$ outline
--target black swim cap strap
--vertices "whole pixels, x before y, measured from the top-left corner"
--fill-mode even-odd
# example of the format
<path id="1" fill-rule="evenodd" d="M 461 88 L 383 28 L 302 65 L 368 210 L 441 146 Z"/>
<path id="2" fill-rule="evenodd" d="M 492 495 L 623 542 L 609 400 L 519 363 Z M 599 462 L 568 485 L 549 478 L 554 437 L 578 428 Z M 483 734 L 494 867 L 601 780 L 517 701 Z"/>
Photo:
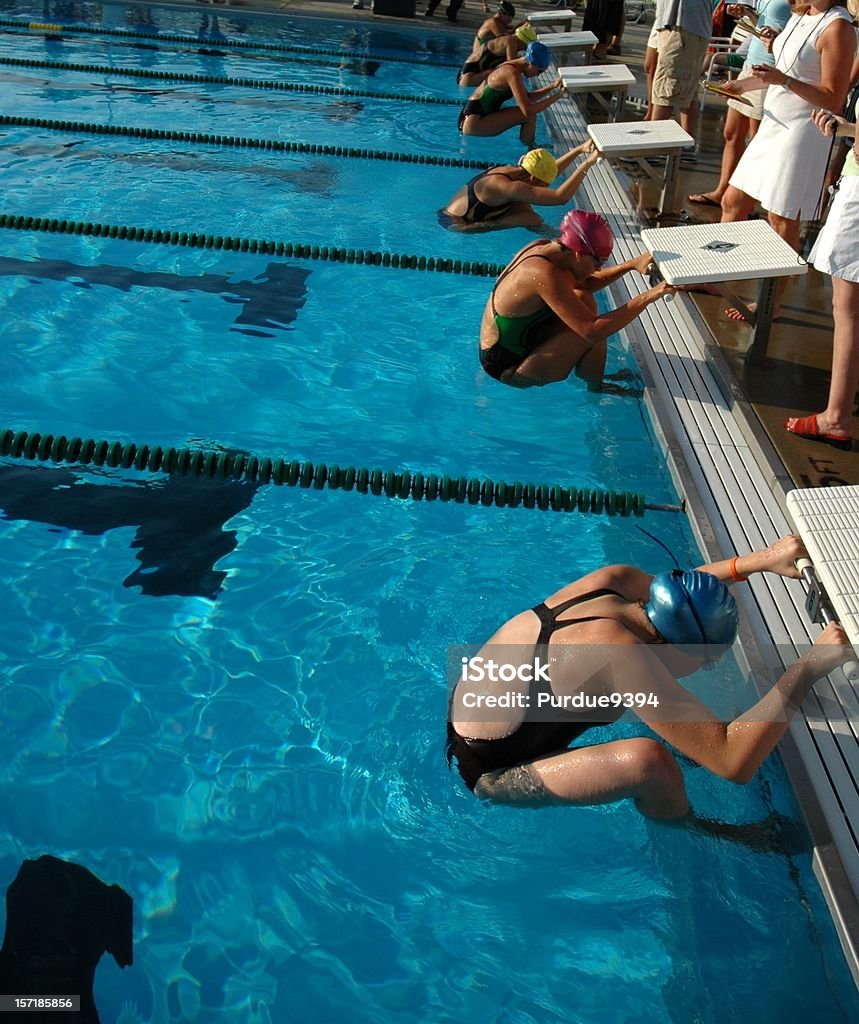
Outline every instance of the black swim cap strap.
<path id="1" fill-rule="evenodd" d="M 706 631 L 685 585 L 680 579 L 681 586 L 686 604 L 692 615 L 701 636 L 701 642 L 706 645 L 708 642 Z M 671 575 L 675 578 L 681 578 L 684 574 L 683 570 L 677 569 L 673 569 Z"/>

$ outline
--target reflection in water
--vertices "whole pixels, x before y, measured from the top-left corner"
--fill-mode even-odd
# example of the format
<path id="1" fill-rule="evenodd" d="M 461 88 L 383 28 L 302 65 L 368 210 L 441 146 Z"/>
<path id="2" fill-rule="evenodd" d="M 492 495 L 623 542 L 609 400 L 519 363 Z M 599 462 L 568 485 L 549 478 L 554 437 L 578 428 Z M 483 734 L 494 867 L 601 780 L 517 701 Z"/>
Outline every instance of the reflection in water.
<path id="1" fill-rule="evenodd" d="M 219 295 L 228 303 L 242 306 L 230 329 L 243 334 L 256 337 L 274 337 L 273 331 L 287 329 L 296 319 L 306 300 L 307 290 L 306 283 L 311 271 L 283 263 L 269 263 L 262 274 L 253 280 L 235 282 L 215 273 L 187 276 L 164 272 L 151 272 L 109 265 L 80 266 L 64 260 L 42 259 L 34 262 L 0 256 L 0 275 L 25 277 L 34 285 L 46 280 L 66 281 L 85 290 L 94 285 L 115 288 L 128 293 L 132 287 L 162 289 L 183 293 L 193 291 Z"/>
<path id="2" fill-rule="evenodd" d="M 301 191 L 333 199 L 337 177 L 328 161 L 309 159 L 304 166 L 296 169 L 280 168 L 256 161 L 239 165 L 229 162 L 229 155 L 223 161 L 215 161 L 198 152 L 179 153 L 129 152 L 97 148 L 82 148 L 85 143 L 81 140 L 57 145 L 33 142 L 20 143 L 2 147 L 5 151 L 27 158 L 47 158 L 63 159 L 68 157 L 90 161 L 102 159 L 115 163 L 127 163 L 134 166 L 164 168 L 183 172 L 190 171 L 196 173 L 256 176 L 286 183 Z"/>
<path id="3" fill-rule="evenodd" d="M 138 526 L 131 544 L 141 565 L 123 583 L 124 587 L 140 587 L 142 593 L 151 596 L 198 596 L 215 599 L 227 574 L 213 566 L 236 548 L 236 531 L 224 530 L 224 524 L 250 505 L 259 484 L 174 476 L 156 479 L 126 480 L 119 484 L 99 482 L 96 470 L 82 471 L 42 465 L 13 466 L 0 464 L 0 518 L 44 523 L 53 527 L 97 535 L 119 527 Z"/>
<path id="4" fill-rule="evenodd" d="M 96 968 L 104 952 L 109 953 L 121 969 L 133 963 L 133 900 L 123 889 L 116 885 L 107 885 L 82 866 L 45 855 L 36 860 L 25 860 L 6 893 L 6 928 L 0 956 L 0 992 L 33 996 L 80 996 L 80 1013 L 32 1011 L 20 1016 L 28 1021 L 73 1020 L 81 1024 L 98 1024 L 99 1018 L 93 996 L 93 983 Z"/>

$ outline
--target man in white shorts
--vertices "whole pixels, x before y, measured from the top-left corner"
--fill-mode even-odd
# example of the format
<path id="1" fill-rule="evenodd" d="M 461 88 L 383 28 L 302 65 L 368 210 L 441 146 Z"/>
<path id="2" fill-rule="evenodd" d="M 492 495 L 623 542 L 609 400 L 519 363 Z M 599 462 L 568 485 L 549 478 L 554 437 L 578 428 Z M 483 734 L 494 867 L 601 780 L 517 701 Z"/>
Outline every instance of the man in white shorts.
<path id="1" fill-rule="evenodd" d="M 658 0 L 655 25 L 658 30 L 658 60 L 653 82 L 653 120 L 670 119 L 679 108 L 681 127 L 692 136 L 698 105 L 697 99 L 700 71 L 712 33 L 712 10 L 710 0 Z"/>

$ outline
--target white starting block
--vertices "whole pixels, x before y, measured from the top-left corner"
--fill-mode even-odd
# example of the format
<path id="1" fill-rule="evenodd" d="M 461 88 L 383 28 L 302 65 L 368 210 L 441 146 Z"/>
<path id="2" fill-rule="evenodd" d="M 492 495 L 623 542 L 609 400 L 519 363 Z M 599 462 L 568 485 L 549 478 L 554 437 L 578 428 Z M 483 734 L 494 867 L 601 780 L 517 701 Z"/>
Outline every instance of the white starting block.
<path id="1" fill-rule="evenodd" d="M 599 42 L 595 34 L 589 31 L 579 31 L 545 34 L 540 36 L 540 42 L 547 46 L 557 64 L 567 54 L 581 51 L 585 53 L 585 62 L 589 63 L 593 47 Z"/>
<path id="2" fill-rule="evenodd" d="M 785 500 L 792 519 L 809 553 L 815 571 L 835 614 L 854 646 L 859 650 L 859 485 L 827 488 L 800 489 L 789 492 Z"/>
<path id="3" fill-rule="evenodd" d="M 675 203 L 678 167 L 682 149 L 694 147 L 694 139 L 673 120 L 658 121 L 620 122 L 587 125 L 587 130 L 597 149 L 605 156 L 649 156 L 665 154 L 664 178 L 657 213 L 661 216 L 673 211 Z M 648 165 L 644 165 L 650 177 L 658 177 Z"/>
<path id="4" fill-rule="evenodd" d="M 723 294 L 740 309 L 753 326 L 746 358 L 752 364 L 764 363 L 771 326 L 778 278 L 807 273 L 807 265 L 789 245 L 763 220 L 728 223 L 715 223 L 642 230 L 642 240 L 652 254 L 662 277 L 671 285 L 717 284 L 738 280 L 757 279 L 759 283 L 756 312 L 752 313 L 729 289 L 722 287 Z"/>
<path id="5" fill-rule="evenodd" d="M 612 120 L 617 121 L 622 113 L 627 91 L 635 82 L 635 77 L 626 65 L 614 64 L 610 65 L 595 65 L 560 67 L 559 74 L 568 93 L 575 94 L 617 93 L 617 104 Z"/>
<path id="6" fill-rule="evenodd" d="M 540 30 L 545 26 L 561 25 L 562 31 L 571 32 L 573 22 L 574 10 L 569 8 L 563 8 L 552 11 L 542 12 L 527 15 L 527 20 L 535 29 Z"/>

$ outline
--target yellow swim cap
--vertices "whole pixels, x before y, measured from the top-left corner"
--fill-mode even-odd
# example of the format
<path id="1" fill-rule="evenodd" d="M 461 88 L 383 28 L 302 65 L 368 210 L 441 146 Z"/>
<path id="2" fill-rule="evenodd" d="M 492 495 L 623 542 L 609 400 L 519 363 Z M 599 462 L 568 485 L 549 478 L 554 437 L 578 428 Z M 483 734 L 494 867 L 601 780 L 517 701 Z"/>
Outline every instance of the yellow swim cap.
<path id="1" fill-rule="evenodd" d="M 517 28 L 514 34 L 519 41 L 526 45 L 538 40 L 538 35 L 534 29 L 529 24 L 525 23 Z"/>
<path id="2" fill-rule="evenodd" d="M 530 174 L 549 185 L 554 181 L 558 173 L 557 163 L 552 154 L 542 147 L 528 152 L 519 160 L 519 165 Z"/>

